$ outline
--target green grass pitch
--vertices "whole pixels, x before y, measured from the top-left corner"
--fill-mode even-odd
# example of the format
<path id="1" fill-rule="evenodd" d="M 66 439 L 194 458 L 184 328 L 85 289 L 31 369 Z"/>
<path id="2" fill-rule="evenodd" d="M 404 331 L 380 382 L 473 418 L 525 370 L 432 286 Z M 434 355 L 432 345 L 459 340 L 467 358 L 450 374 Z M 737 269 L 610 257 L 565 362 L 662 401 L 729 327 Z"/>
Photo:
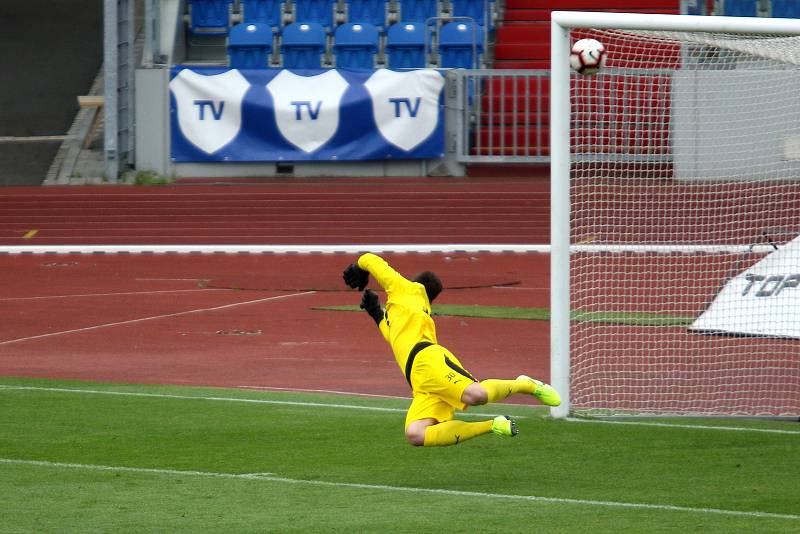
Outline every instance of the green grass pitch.
<path id="1" fill-rule="evenodd" d="M 550 310 L 546 308 L 473 305 L 460 305 L 441 304 L 433 306 L 433 314 L 440 316 L 454 316 L 478 318 L 521 320 L 546 321 L 550 320 Z M 693 317 L 631 312 L 580 312 L 572 311 L 572 321 L 583 322 L 593 322 L 611 324 L 641 326 L 689 326 L 694 321 Z M 351 305 L 318 307 L 314 309 L 333 311 L 362 312 L 359 306 Z"/>
<path id="2" fill-rule="evenodd" d="M 508 404 L 479 407 L 475 412 L 518 415 L 520 435 L 513 439 L 487 435 L 451 448 L 415 448 L 406 444 L 401 431 L 407 399 L 202 388 L 186 388 L 0 378 L 0 532 L 697 532 L 800 532 L 800 425 L 787 421 L 659 420 L 653 425 L 551 420 L 542 408 Z"/>

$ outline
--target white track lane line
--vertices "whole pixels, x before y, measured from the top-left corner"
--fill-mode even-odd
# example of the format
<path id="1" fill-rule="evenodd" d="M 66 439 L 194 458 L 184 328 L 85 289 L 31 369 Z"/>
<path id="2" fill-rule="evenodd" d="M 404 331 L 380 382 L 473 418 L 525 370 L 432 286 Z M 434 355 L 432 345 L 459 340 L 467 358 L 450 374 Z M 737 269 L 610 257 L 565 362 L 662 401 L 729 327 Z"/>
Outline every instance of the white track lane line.
<path id="1" fill-rule="evenodd" d="M 442 495 L 463 498 L 497 499 L 510 501 L 599 507 L 698 514 L 709 514 L 725 516 L 800 521 L 800 515 L 682 506 L 663 504 L 637 503 L 583 499 L 548 497 L 529 495 L 503 494 L 413 487 L 297 479 L 254 473 L 243 474 L 133 467 L 67 463 L 4 458 L 0 458 L 0 464 L 75 470 L 187 477 L 217 478 L 335 488 L 340 488 L 417 494 Z"/>
<path id="2" fill-rule="evenodd" d="M 235 254 L 245 253 L 262 254 L 288 254 L 292 253 L 305 254 L 359 254 L 364 252 L 385 253 L 449 253 L 464 252 L 487 253 L 550 253 L 550 245 L 494 244 L 445 244 L 413 245 L 391 244 L 357 245 L 198 245 L 22 245 L 0 246 L 0 254 L 121 254 L 125 253 L 136 254 L 167 254 L 171 253 L 184 254 L 214 254 L 218 253 Z"/>
<path id="3" fill-rule="evenodd" d="M 90 331 L 109 327 L 127 325 L 136 323 L 185 315 L 219 310 L 231 308 L 239 306 L 306 295 L 315 293 L 315 291 L 306 291 L 304 292 L 280 295 L 247 301 L 229 304 L 213 307 L 196 309 L 173 313 L 139 318 L 123 321 L 102 324 L 56 332 L 0 341 L 0 346 L 32 340 L 40 339 L 62 335 Z"/>

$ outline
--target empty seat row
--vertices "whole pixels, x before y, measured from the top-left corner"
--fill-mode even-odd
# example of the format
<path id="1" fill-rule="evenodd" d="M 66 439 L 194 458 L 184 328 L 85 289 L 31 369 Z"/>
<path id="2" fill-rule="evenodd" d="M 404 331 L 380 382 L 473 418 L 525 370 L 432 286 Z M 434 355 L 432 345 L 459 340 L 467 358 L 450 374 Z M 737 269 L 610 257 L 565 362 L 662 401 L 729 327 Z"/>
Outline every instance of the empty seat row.
<path id="1" fill-rule="evenodd" d="M 455 21 L 443 25 L 436 36 L 427 32 L 425 25 L 418 23 L 398 23 L 389 28 L 383 51 L 378 29 L 370 23 L 346 23 L 337 28 L 330 50 L 332 61 L 325 60 L 329 47 L 324 28 L 317 22 L 287 24 L 281 36 L 274 36 L 270 27 L 262 23 L 243 23 L 232 27 L 229 38 L 228 50 L 231 68 L 268 68 L 275 47 L 274 42 L 278 41 L 283 67 L 293 69 L 319 68 L 329 66 L 341 68 L 372 69 L 381 66 L 397 69 L 408 68 L 424 68 L 432 65 L 428 52 L 435 47 L 439 54 L 438 66 L 444 68 L 479 68 L 483 49 L 483 33 L 478 26 L 468 21 Z M 378 59 L 384 53 L 386 58 L 385 62 Z"/>
<path id="2" fill-rule="evenodd" d="M 425 22 L 434 17 L 465 17 L 483 26 L 489 23 L 489 29 L 493 30 L 495 5 L 494 0 L 240 0 L 188 0 L 189 18 L 188 26 L 190 33 L 197 35 L 211 35 L 227 34 L 235 21 L 267 24 L 276 32 L 280 32 L 285 25 L 291 22 L 313 22 L 321 24 L 330 34 L 338 24 L 346 22 L 368 22 L 382 31 L 393 22 Z M 234 11 L 239 11 L 235 18 Z"/>

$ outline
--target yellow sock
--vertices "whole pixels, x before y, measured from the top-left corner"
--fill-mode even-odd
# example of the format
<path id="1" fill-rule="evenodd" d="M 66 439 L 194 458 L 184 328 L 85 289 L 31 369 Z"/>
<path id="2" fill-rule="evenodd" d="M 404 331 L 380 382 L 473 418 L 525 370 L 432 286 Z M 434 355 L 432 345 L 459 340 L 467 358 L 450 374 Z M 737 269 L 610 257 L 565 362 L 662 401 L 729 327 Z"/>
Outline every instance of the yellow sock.
<path id="1" fill-rule="evenodd" d="M 490 433 L 492 428 L 492 420 L 477 422 L 466 422 L 458 420 L 452 420 L 432 425 L 427 427 L 425 433 L 424 446 L 444 446 L 457 444 L 483 434 Z"/>
<path id="2" fill-rule="evenodd" d="M 487 379 L 480 382 L 488 394 L 488 403 L 490 403 L 502 400 L 513 394 L 520 393 L 533 394 L 534 384 L 527 380 L 513 380 Z"/>

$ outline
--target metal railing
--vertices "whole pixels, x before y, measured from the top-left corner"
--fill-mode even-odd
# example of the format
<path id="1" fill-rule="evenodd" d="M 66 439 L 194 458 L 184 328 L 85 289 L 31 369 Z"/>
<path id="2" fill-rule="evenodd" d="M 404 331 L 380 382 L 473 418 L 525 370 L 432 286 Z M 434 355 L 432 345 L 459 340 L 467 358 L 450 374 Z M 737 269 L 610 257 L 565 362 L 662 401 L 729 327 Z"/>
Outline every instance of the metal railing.
<path id="1" fill-rule="evenodd" d="M 457 161 L 462 163 L 491 162 L 526 163 L 549 163 L 549 70 L 475 70 L 455 69 L 447 73 L 450 92 L 448 99 L 448 112 L 453 117 Z"/>

